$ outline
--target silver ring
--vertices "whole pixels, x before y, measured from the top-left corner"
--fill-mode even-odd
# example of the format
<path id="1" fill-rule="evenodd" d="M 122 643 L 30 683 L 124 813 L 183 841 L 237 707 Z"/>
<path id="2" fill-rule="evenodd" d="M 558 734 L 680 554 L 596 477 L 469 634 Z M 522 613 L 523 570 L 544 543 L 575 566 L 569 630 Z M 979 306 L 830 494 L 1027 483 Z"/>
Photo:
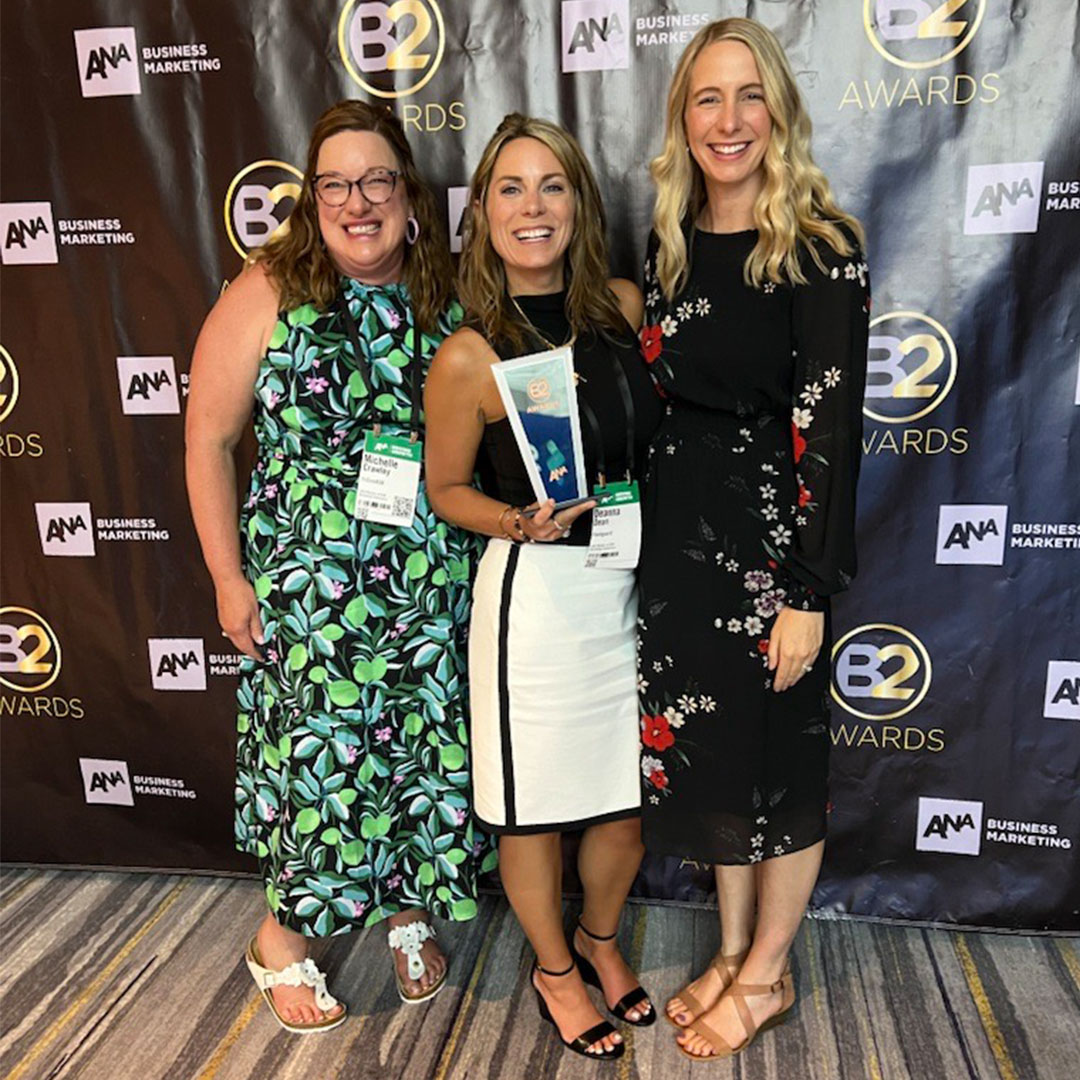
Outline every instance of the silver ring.
<path id="1" fill-rule="evenodd" d="M 569 532 L 570 526 L 561 524 L 555 515 L 552 515 L 551 521 L 559 530 L 561 535 L 564 535 Z"/>

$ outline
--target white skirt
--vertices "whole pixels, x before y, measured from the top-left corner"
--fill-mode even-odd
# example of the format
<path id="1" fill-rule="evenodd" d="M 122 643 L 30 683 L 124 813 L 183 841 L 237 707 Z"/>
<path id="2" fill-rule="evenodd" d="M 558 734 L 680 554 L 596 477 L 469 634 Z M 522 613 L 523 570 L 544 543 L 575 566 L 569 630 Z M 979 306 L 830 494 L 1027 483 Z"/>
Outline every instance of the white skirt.
<path id="1" fill-rule="evenodd" d="M 469 645 L 469 670 L 474 813 L 484 828 L 496 834 L 522 834 L 570 830 L 640 814 L 641 791 L 636 661 L 636 595 L 634 571 L 584 568 L 586 548 L 491 539 L 481 560 L 474 588 Z"/>

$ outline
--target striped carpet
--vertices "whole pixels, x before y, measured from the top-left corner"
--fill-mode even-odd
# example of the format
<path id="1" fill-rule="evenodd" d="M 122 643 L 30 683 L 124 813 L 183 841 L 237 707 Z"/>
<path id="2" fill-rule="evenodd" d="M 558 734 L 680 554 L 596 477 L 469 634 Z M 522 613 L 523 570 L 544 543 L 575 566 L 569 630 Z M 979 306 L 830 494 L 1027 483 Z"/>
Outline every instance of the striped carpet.
<path id="1" fill-rule="evenodd" d="M 530 952 L 503 899 L 487 896 L 474 922 L 445 928 L 441 938 L 453 957 L 450 984 L 428 1007 L 399 1008 L 381 931 L 332 940 L 320 953 L 335 992 L 351 1006 L 351 1020 L 331 1034 L 292 1038 L 275 1025 L 241 962 L 241 944 L 263 914 L 261 886 L 249 880 L 116 873 L 7 869 L 0 876 L 0 1075 L 12 1080 L 39 1078 L 282 1080 L 341 1078 L 464 1080 L 739 1078 L 743 1080 L 963 1080 L 1076 1080 L 1080 1075 L 1080 943 L 1075 939 L 971 934 L 841 921 L 806 921 L 794 958 L 799 999 L 793 1018 L 732 1061 L 699 1067 L 675 1052 L 672 1030 L 662 1022 L 643 1032 L 624 1027 L 629 1051 L 618 1064 L 590 1063 L 563 1051 L 537 1015 L 527 981 Z M 674 990 L 717 947 L 715 917 L 706 911 L 634 904 L 624 922 L 621 945 L 658 998 Z"/>

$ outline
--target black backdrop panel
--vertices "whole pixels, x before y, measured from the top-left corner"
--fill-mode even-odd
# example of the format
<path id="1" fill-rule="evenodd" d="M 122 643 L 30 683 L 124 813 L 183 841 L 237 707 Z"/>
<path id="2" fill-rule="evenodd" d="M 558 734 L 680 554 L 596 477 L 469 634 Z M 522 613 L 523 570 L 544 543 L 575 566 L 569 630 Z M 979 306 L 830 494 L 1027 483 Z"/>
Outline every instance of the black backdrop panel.
<path id="1" fill-rule="evenodd" d="M 1039 929 L 1079 927 L 1080 606 L 1077 418 L 1080 414 L 1080 69 L 1070 45 L 1080 33 L 1075 1 L 883 0 L 664 3 L 659 0 L 406 0 L 398 2 L 183 0 L 170 4 L 12 0 L 3 7 L 4 108 L 0 234 L 3 276 L 0 424 L 4 550 L 0 623 L 0 729 L 3 741 L 3 857 L 12 862 L 250 870 L 231 848 L 234 651 L 221 639 L 183 493 L 182 431 L 190 353 L 202 318 L 247 251 L 287 217 L 312 120 L 345 95 L 380 100 L 400 114 L 457 237 L 468 176 L 498 119 L 515 109 L 558 119 L 581 138 L 607 196 L 615 271 L 638 278 L 652 202 L 646 162 L 660 147 L 665 89 L 682 45 L 711 17 L 751 14 L 776 30 L 788 51 L 815 121 L 815 151 L 844 204 L 867 223 L 875 288 L 860 511 L 861 575 L 835 609 L 832 826 L 817 908 L 869 916 Z M 650 859 L 636 890 L 656 899 L 704 900 L 708 869 Z"/>

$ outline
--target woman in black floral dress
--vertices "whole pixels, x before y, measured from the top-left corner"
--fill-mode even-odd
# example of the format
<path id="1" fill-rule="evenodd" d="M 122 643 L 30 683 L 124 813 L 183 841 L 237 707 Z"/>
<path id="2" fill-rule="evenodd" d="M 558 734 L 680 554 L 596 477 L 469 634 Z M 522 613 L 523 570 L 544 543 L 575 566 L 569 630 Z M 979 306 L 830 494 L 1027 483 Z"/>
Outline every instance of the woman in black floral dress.
<path id="1" fill-rule="evenodd" d="M 726 1056 L 744 1048 L 762 1025 L 778 1022 L 795 1000 L 786 959 L 821 865 L 825 827 L 828 745 L 828 597 L 848 586 L 855 569 L 854 516 L 867 336 L 868 284 L 858 222 L 839 210 L 809 152 L 809 123 L 782 50 L 771 33 L 748 19 L 728 19 L 704 27 L 687 49 L 672 80 L 664 152 L 652 163 L 658 194 L 645 271 L 646 311 L 643 346 L 668 413 L 653 443 L 646 490 L 641 619 L 643 823 L 646 846 L 654 852 L 716 865 L 723 947 L 703 974 L 668 1003 L 683 1051 L 695 1057 Z"/>

